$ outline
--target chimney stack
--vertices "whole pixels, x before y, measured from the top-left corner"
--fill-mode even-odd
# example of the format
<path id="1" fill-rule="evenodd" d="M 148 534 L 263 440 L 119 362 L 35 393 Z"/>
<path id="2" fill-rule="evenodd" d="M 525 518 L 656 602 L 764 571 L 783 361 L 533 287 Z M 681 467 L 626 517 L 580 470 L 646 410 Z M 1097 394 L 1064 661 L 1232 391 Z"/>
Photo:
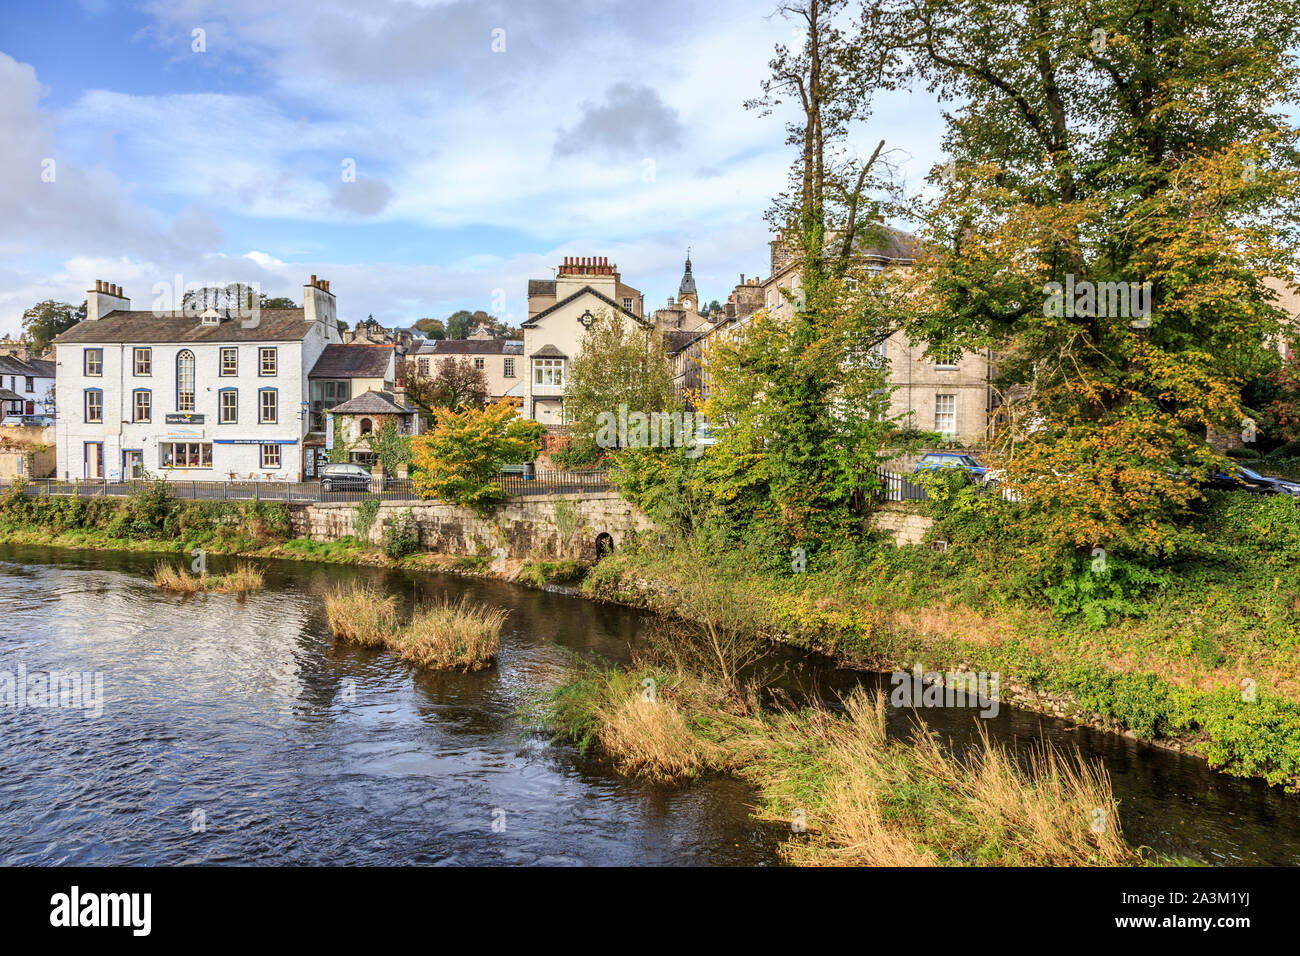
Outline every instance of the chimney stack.
<path id="1" fill-rule="evenodd" d="M 86 321 L 96 321 L 116 311 L 129 311 L 131 306 L 130 301 L 123 295 L 121 287 L 115 284 L 111 284 L 104 280 L 95 280 L 95 289 L 87 291 L 86 314 Z"/>
<path id="2" fill-rule="evenodd" d="M 337 318 L 335 297 L 330 293 L 328 281 L 312 275 L 309 283 L 304 286 L 303 299 L 304 319 L 309 322 L 321 321 L 332 327 L 336 326 Z"/>

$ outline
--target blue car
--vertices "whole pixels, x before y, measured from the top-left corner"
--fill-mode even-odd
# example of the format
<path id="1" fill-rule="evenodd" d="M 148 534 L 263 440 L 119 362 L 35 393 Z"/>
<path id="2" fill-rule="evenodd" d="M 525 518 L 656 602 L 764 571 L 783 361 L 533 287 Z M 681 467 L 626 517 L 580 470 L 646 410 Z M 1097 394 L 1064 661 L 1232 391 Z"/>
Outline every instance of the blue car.
<path id="1" fill-rule="evenodd" d="M 974 458 L 967 454 L 935 452 L 924 455 L 914 468 L 914 474 L 942 469 L 953 468 L 967 471 L 974 480 L 983 480 L 988 470 L 979 464 Z"/>

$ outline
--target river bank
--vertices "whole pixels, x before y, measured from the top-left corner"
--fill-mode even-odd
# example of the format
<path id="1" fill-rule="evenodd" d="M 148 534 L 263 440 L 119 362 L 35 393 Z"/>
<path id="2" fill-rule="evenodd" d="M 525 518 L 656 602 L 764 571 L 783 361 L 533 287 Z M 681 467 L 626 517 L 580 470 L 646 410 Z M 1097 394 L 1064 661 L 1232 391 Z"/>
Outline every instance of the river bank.
<path id="1" fill-rule="evenodd" d="M 324 542 L 287 537 L 289 522 L 278 504 L 254 503 L 188 508 L 211 516 L 174 522 L 173 537 L 113 534 L 129 502 L 80 502 L 80 511 L 103 510 L 89 526 L 36 528 L 10 514 L 0 515 L 0 542 L 139 552 L 188 553 L 199 547 L 209 554 L 442 572 L 511 581 L 537 587 L 576 587 L 586 597 L 666 614 L 690 616 L 676 595 L 702 573 L 718 584 L 717 598 L 766 637 L 802 649 L 824 653 L 847 666 L 875 671 L 980 672 L 998 674 L 1001 699 L 1018 707 L 1200 757 L 1224 772 L 1294 789 L 1300 784 L 1300 665 L 1294 641 L 1256 640 L 1248 632 L 1233 646 L 1206 653 L 1205 643 L 1183 631 L 1171 639 L 1169 622 L 1197 611 L 1173 601 L 1159 619 L 1103 629 L 1066 625 L 1042 609 L 1015 605 L 979 610 L 939 584 L 931 566 L 882 565 L 877 579 L 822 572 L 779 577 L 754 571 L 735 555 L 690 553 L 634 540 L 591 570 L 575 560 L 527 560 L 421 552 L 395 558 L 353 536 Z M 920 548 L 893 549 L 906 559 L 926 552 Z M 1213 594 L 1196 596 L 1213 607 Z"/>

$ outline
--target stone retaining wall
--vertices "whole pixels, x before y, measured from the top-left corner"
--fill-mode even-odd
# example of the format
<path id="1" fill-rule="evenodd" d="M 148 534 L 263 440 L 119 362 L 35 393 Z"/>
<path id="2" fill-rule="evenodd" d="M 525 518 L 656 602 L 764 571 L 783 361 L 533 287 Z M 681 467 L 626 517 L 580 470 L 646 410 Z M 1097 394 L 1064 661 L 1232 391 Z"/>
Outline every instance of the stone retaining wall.
<path id="1" fill-rule="evenodd" d="M 383 502 L 368 537 L 372 543 L 381 543 L 388 525 L 409 507 L 416 522 L 421 548 L 436 553 L 458 555 L 495 554 L 500 547 L 506 558 L 558 559 L 565 558 L 595 560 L 598 539 L 608 535 L 608 544 L 618 549 L 629 532 L 652 529 L 650 521 L 632 505 L 613 492 L 534 496 L 510 500 L 487 519 L 466 508 L 437 502 Z M 329 542 L 355 533 L 356 502 L 313 502 L 289 505 L 294 535 Z"/>

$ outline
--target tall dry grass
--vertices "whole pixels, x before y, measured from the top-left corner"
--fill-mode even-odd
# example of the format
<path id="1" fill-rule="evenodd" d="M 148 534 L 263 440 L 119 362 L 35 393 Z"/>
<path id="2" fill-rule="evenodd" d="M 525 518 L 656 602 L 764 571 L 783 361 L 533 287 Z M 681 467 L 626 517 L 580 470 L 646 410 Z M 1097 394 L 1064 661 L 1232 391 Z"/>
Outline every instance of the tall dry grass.
<path id="1" fill-rule="evenodd" d="M 765 789 L 766 816 L 788 820 L 794 807 L 805 811 L 808 836 L 785 845 L 788 859 L 800 865 L 1011 865 L 1026 866 L 1131 865 L 1141 863 L 1141 856 L 1124 841 L 1109 777 L 1102 768 L 1087 765 L 1080 756 L 1065 757 L 1046 746 L 1033 753 L 1025 768 L 981 730 L 977 743 L 962 757 L 946 751 L 934 735 L 919 727 L 909 742 L 886 737 L 884 700 L 859 690 L 846 699 L 844 717 L 817 710 L 775 721 L 770 746 L 748 775 Z"/>
<path id="2" fill-rule="evenodd" d="M 490 665 L 498 653 L 500 632 L 508 615 L 508 610 L 473 603 L 463 596 L 457 604 L 444 600 L 427 606 L 416 612 L 410 623 L 390 636 L 387 645 L 405 660 L 422 668 L 478 670 Z"/>
<path id="3" fill-rule="evenodd" d="M 377 589 L 367 585 L 355 585 L 348 587 L 338 585 L 325 595 L 326 613 L 332 632 L 337 636 L 365 646 L 383 646 L 398 627 L 396 596 L 384 594 Z"/>
<path id="4" fill-rule="evenodd" d="M 155 566 L 153 578 L 154 585 L 160 589 L 185 593 L 194 593 L 205 590 L 202 578 L 165 562 L 159 561 Z"/>
<path id="5" fill-rule="evenodd" d="M 153 578 L 154 585 L 161 589 L 188 594 L 200 592 L 237 593 L 241 594 L 262 589 L 264 585 L 264 576 L 261 570 L 249 563 L 238 564 L 233 571 L 223 575 L 211 576 L 206 574 L 194 575 L 182 568 L 173 566 L 165 562 L 158 562 L 155 567 Z"/>
<path id="6" fill-rule="evenodd" d="M 474 603 L 465 598 L 456 603 L 441 601 L 418 610 L 409 622 L 403 623 L 398 618 L 396 597 L 365 585 L 333 588 L 325 597 L 326 611 L 330 626 L 335 635 L 365 646 L 384 646 L 409 663 L 425 668 L 476 670 L 489 666 L 498 654 L 500 633 L 508 614 L 507 610 Z"/>

